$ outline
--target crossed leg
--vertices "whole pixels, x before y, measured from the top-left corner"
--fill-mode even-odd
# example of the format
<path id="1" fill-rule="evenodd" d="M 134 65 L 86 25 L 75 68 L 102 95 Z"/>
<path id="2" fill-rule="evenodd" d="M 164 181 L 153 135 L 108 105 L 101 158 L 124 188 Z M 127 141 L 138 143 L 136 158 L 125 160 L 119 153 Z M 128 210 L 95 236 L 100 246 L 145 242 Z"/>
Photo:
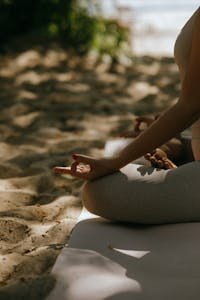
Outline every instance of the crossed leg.
<path id="1" fill-rule="evenodd" d="M 196 161 L 182 165 L 175 169 L 171 169 L 167 170 L 133 164 L 129 164 L 116 173 L 102 177 L 96 180 L 87 182 L 83 188 L 82 195 L 83 203 L 90 212 L 105 218 L 116 221 L 150 224 L 157 224 L 183 222 L 187 222 L 200 221 L 199 181 L 200 173 L 200 161 Z"/>

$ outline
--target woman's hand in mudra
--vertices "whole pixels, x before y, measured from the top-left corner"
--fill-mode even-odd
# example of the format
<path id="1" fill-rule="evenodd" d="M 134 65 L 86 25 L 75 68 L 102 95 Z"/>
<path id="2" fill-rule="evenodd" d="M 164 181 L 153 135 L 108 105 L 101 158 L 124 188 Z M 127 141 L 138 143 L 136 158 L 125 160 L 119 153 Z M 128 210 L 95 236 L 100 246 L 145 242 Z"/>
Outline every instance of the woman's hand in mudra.
<path id="1" fill-rule="evenodd" d="M 76 177 L 85 180 L 91 180 L 96 179 L 103 176 L 114 173 L 114 172 L 118 171 L 116 160 L 115 158 L 100 158 L 96 159 L 88 156 L 75 154 L 71 156 L 74 160 L 74 162 L 68 167 L 61 167 L 57 166 L 53 169 L 55 173 L 62 174 L 68 174 L 74 177 Z"/>
<path id="2" fill-rule="evenodd" d="M 144 130 L 150 126 L 153 122 L 159 118 L 159 115 L 157 115 L 152 117 L 150 116 L 141 116 L 136 118 L 135 121 L 134 128 L 131 130 L 122 132 L 120 135 L 120 137 L 129 138 L 134 138 L 141 134 Z"/>
<path id="3" fill-rule="evenodd" d="M 162 169 L 173 169 L 178 167 L 168 158 L 168 157 L 165 151 L 159 148 L 156 148 L 155 150 L 150 153 L 148 153 L 144 156 L 151 164 L 154 167 Z"/>

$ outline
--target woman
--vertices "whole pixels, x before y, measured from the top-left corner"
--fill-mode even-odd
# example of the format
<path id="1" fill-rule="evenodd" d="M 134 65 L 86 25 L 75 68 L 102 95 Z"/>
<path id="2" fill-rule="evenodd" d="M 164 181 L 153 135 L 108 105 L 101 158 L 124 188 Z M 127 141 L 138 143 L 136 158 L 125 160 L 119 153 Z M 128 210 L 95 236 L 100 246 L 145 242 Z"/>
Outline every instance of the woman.
<path id="1" fill-rule="evenodd" d="M 183 28 L 177 39 L 175 46 L 175 59 L 180 71 L 180 76 L 182 84 L 181 93 L 178 102 L 164 113 L 141 134 L 136 137 L 133 141 L 115 156 L 108 158 L 94 158 L 86 156 L 73 154 L 74 161 L 71 166 L 65 168 L 57 167 L 53 170 L 58 173 L 66 173 L 71 175 L 88 181 L 83 188 L 83 202 L 87 209 L 93 213 L 109 219 L 130 222 L 154 224 L 177 222 L 200 221 L 200 200 L 198 194 L 198 188 L 200 176 L 200 121 L 197 120 L 200 118 L 200 8 L 197 10 Z M 192 125 L 192 145 L 195 161 L 181 166 L 175 169 L 164 170 L 151 167 L 141 166 L 131 163 L 134 160 L 162 145 L 191 125 Z"/>

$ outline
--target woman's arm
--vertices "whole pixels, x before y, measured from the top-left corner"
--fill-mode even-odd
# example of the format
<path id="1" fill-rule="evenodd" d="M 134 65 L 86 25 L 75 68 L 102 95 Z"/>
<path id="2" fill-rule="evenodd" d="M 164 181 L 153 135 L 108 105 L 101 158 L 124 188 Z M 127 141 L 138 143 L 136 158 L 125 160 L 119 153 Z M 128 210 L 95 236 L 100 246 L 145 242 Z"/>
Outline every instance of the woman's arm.
<path id="1" fill-rule="evenodd" d="M 200 114 L 200 109 L 196 109 L 197 106 L 193 105 L 189 105 L 185 102 L 180 100 L 172 107 L 166 112 L 155 122 L 132 142 L 121 151 L 118 155 L 114 157 L 102 158 L 94 158 L 77 154 L 73 156 L 74 161 L 70 167 L 55 167 L 53 172 L 60 173 L 69 174 L 76 177 L 86 180 L 92 180 L 115 172 L 130 162 L 147 153 L 153 150 L 163 144 L 170 139 L 189 126 L 199 118 Z M 86 166 L 80 165 L 85 164 Z"/>
<path id="2" fill-rule="evenodd" d="M 184 101 L 180 98 L 177 104 L 176 104 L 165 112 L 164 114 L 132 142 L 121 151 L 116 158 L 116 162 L 118 165 L 118 169 L 124 166 L 130 162 L 149 152 L 153 151 L 155 148 L 159 147 L 185 129 L 194 123 L 200 116 L 200 108 L 197 109 L 195 105 L 189 105 Z"/>
<path id="3" fill-rule="evenodd" d="M 116 159 L 119 168 L 143 155 L 148 151 L 149 152 L 163 144 L 194 123 L 200 116 L 200 9 L 199 9 L 195 19 L 193 33 L 191 53 L 185 77 L 183 81 L 180 99 L 175 105 L 166 111 L 163 115 L 132 142 L 121 151 Z"/>
<path id="4" fill-rule="evenodd" d="M 199 9 L 195 19 L 195 23 L 193 33 L 191 53 L 185 77 L 182 86 L 181 95 L 178 102 L 172 107 L 165 112 L 162 116 L 131 143 L 122 150 L 116 157 L 108 158 L 99 158 L 97 159 L 81 155 L 77 155 L 72 158 L 76 161 L 70 167 L 64 168 L 57 167 L 53 170 L 58 173 L 66 173 L 76 177 L 88 180 L 94 179 L 114 172 L 144 154 L 151 151 L 160 146 L 194 123 L 200 116 L 200 9 Z M 88 164 L 90 168 L 79 167 L 80 163 Z"/>

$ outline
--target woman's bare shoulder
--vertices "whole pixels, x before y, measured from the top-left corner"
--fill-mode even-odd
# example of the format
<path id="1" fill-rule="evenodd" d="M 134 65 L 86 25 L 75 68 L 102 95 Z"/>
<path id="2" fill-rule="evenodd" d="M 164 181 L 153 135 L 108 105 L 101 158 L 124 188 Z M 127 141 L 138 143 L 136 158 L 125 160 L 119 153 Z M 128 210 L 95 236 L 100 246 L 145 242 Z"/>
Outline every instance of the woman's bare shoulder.
<path id="1" fill-rule="evenodd" d="M 192 59 L 194 55 L 195 55 L 197 50 L 199 51 L 200 49 L 199 50 L 200 38 L 200 7 L 199 7 L 195 16 L 194 24 L 193 29 L 192 41 L 191 58 Z M 195 59 L 197 58 L 196 56 Z"/>
<path id="2" fill-rule="evenodd" d="M 191 51 L 189 60 L 183 84 L 183 92 L 185 96 L 184 98 L 189 100 L 189 101 L 195 105 L 198 103 L 199 108 L 200 106 L 200 54 L 200 6 L 195 17 L 194 25 L 193 29 L 192 40 Z"/>

